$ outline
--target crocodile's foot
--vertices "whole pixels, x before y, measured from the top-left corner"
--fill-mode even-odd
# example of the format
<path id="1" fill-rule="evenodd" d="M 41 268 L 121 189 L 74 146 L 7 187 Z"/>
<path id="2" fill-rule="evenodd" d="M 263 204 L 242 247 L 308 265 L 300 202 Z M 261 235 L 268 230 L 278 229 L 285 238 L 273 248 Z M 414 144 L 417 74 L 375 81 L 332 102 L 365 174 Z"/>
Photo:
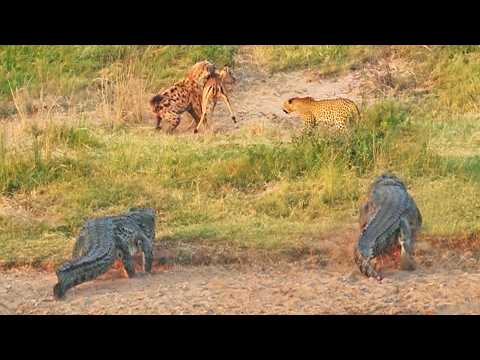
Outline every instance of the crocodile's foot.
<path id="1" fill-rule="evenodd" d="M 370 259 L 363 256 L 357 251 L 355 251 L 355 261 L 361 272 L 361 273 L 370 278 L 374 278 L 380 282 L 383 278 L 375 269 L 372 265 Z"/>
<path id="2" fill-rule="evenodd" d="M 400 260 L 400 269 L 403 270 L 407 271 L 411 271 L 415 270 L 416 266 L 415 262 L 412 257 L 406 254 L 402 254 Z"/>
<path id="3" fill-rule="evenodd" d="M 65 298 L 65 294 L 66 292 L 63 287 L 60 283 L 58 283 L 54 286 L 53 290 L 54 298 L 58 300 L 64 299 Z"/>

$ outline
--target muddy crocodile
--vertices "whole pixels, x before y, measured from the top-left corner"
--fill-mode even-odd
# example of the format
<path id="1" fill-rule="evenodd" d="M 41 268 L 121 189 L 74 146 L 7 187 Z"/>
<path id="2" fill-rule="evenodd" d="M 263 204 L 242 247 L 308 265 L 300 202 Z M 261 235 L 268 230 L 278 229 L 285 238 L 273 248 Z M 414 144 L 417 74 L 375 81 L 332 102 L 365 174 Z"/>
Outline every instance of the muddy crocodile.
<path id="1" fill-rule="evenodd" d="M 60 299 L 64 297 L 67 290 L 82 283 L 92 280 L 109 270 L 117 259 L 121 260 L 129 277 L 135 276 L 135 271 L 133 255 L 138 252 L 143 252 L 143 264 L 145 272 L 151 272 L 153 258 L 152 243 L 155 237 L 155 214 L 153 209 L 143 208 L 131 208 L 128 212 L 120 215 L 101 217 L 87 220 L 81 230 L 73 249 L 72 260 L 66 262 L 57 268 L 56 273 L 59 282 L 54 286 L 53 292 L 56 299 Z"/>
<path id="2" fill-rule="evenodd" d="M 396 247 L 400 246 L 400 269 L 405 270 L 415 270 L 415 264 L 413 257 L 413 252 L 416 235 L 422 224 L 422 216 L 413 199 L 408 193 L 405 185 L 400 179 L 390 173 L 385 173 L 375 179 L 371 186 L 368 200 L 360 208 L 359 220 L 361 232 L 354 253 L 354 259 L 361 272 L 368 277 L 373 277 L 381 281 L 382 277 L 371 263 L 371 260 L 379 256 L 390 254 Z"/>

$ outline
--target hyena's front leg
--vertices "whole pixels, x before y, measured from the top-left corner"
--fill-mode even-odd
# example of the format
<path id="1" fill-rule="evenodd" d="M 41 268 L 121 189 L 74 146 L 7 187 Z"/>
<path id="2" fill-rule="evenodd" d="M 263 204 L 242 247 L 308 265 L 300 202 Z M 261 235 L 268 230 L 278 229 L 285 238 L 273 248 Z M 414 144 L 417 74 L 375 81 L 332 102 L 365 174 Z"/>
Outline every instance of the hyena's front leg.
<path id="1" fill-rule="evenodd" d="M 197 106 L 192 106 L 187 110 L 192 117 L 192 121 L 188 128 L 190 130 L 195 124 L 195 126 L 199 124 L 201 117 L 201 108 Z"/>
<path id="2" fill-rule="evenodd" d="M 190 114 L 192 117 L 192 121 L 188 127 L 189 131 L 194 125 L 197 126 L 201 118 L 202 112 L 202 98 L 201 94 L 196 94 L 192 96 L 191 103 L 191 104 L 188 110 L 187 110 Z"/>

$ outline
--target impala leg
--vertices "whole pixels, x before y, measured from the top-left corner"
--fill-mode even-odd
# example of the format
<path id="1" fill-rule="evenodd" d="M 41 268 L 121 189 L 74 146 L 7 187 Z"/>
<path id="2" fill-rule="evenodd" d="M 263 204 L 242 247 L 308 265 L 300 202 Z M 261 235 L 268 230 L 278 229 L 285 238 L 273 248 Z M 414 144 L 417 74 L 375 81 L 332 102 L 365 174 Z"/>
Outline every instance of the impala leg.
<path id="1" fill-rule="evenodd" d="M 232 119 L 235 124 L 237 122 L 231 105 L 227 95 L 223 93 L 219 93 L 220 97 L 223 99 L 226 104 L 228 108 Z"/>

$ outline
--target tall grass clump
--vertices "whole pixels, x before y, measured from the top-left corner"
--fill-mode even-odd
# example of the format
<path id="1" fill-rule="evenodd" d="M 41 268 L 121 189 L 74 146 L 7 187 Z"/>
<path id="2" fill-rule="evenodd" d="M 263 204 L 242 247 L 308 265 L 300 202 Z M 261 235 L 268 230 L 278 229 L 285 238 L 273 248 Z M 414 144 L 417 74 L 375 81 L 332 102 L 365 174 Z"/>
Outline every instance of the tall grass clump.
<path id="1" fill-rule="evenodd" d="M 336 136 L 324 131 L 317 131 L 300 135 L 294 142 L 294 150 L 303 155 L 311 163 L 308 167 L 313 168 L 317 164 L 324 164 L 333 163 L 355 171 L 360 176 L 372 172 L 372 170 L 388 166 L 391 158 L 390 153 L 399 140 L 400 133 L 408 118 L 409 112 L 407 106 L 391 101 L 384 101 L 376 104 L 362 114 L 362 119 L 347 132 Z"/>
<path id="2" fill-rule="evenodd" d="M 109 110 L 117 118 L 139 121 L 143 118 L 140 109 L 149 94 L 157 91 L 182 77 L 190 66 L 201 60 L 208 60 L 218 65 L 231 65 L 238 46 L 210 45 L 184 45 L 180 46 L 164 45 L 114 45 L 62 46 L 56 45 L 34 46 L 2 45 L 0 49 L 0 117 L 9 116 L 15 112 L 15 107 L 10 106 L 10 95 L 20 90 L 27 90 L 32 98 L 53 96 L 74 98 L 75 105 L 79 106 L 81 102 L 94 102 L 89 106 L 95 106 L 99 91 L 102 102 L 106 102 L 110 105 Z"/>
<path id="3" fill-rule="evenodd" d="M 85 176 L 91 172 L 92 165 L 82 156 L 76 156 L 77 152 L 83 152 L 88 149 L 98 149 L 103 145 L 88 127 L 80 127 L 77 123 L 68 125 L 62 122 L 52 120 L 41 123 L 25 123 L 15 132 L 8 134 L 14 137 L 8 145 L 7 130 L 2 128 L 0 148 L 0 193 L 4 195 L 11 195 L 19 191 L 30 191 L 39 186 L 74 176 Z"/>

